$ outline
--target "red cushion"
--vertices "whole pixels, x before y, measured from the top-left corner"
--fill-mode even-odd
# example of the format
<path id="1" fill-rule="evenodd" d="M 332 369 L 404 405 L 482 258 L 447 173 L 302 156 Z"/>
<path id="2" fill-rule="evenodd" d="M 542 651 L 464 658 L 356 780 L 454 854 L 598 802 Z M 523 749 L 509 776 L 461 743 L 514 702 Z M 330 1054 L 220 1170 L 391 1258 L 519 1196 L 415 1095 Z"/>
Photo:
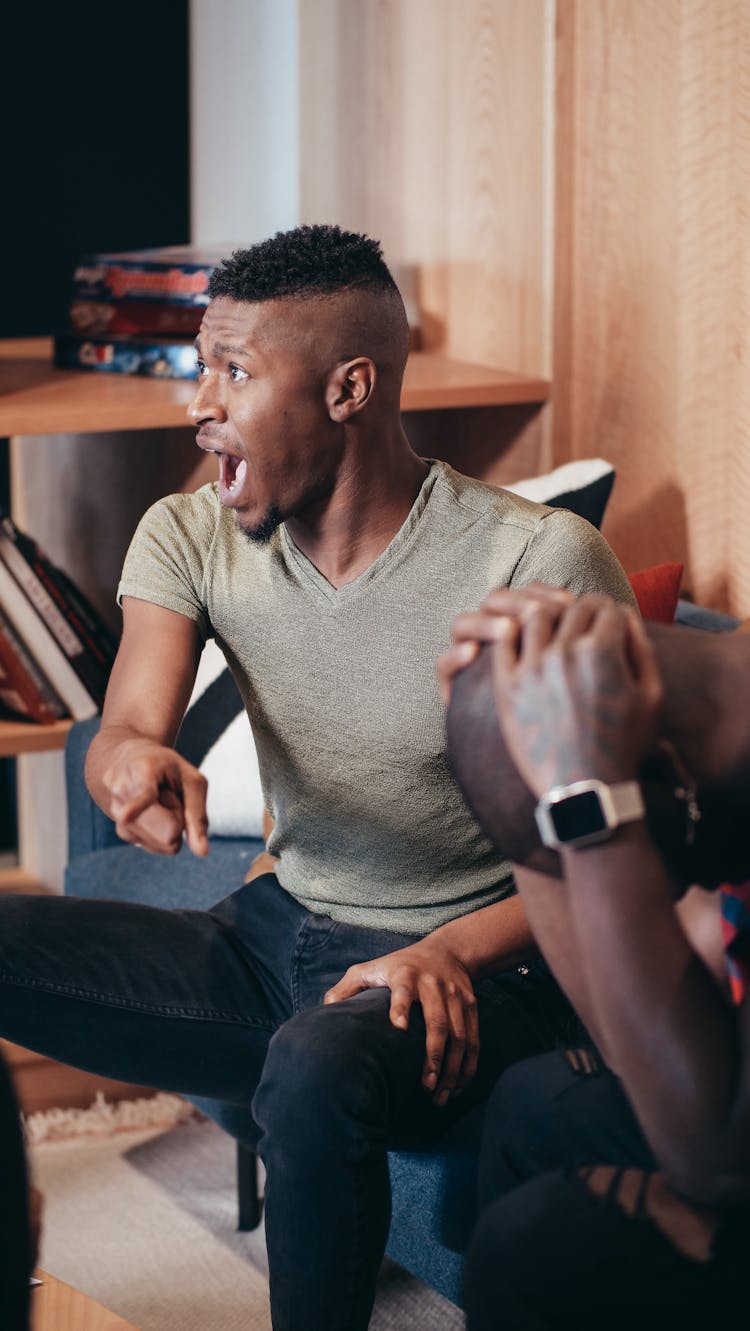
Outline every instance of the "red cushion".
<path id="1" fill-rule="evenodd" d="M 629 581 L 637 601 L 642 617 L 647 620 L 664 623 L 673 622 L 677 607 L 684 565 L 678 562 L 665 562 L 628 574 Z"/>

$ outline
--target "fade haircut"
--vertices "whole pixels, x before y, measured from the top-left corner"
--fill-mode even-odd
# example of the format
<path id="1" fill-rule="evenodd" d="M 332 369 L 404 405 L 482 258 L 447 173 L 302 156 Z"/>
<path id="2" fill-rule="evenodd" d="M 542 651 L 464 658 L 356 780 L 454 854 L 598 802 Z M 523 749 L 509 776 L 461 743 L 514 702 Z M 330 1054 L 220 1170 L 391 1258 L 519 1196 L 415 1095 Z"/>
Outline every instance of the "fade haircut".
<path id="1" fill-rule="evenodd" d="M 335 225 L 318 224 L 301 226 L 274 236 L 247 249 L 237 250 L 215 268 L 209 280 L 208 298 L 227 297 L 238 302 L 261 302 L 292 297 L 300 298 L 322 296 L 360 288 L 376 292 L 398 293 L 398 289 L 384 260 L 380 243 L 364 234 L 346 231 Z"/>

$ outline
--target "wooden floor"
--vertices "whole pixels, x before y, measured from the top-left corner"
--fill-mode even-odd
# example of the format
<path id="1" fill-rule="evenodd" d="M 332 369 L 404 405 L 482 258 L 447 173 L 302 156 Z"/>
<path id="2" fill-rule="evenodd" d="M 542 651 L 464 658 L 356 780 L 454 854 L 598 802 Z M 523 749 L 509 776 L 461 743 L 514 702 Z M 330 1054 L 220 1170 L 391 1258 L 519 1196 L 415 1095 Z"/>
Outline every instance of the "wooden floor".
<path id="1" fill-rule="evenodd" d="M 40 1270 L 35 1273 L 42 1283 L 31 1290 L 31 1331 L 139 1331 L 123 1319 L 68 1285 Z"/>

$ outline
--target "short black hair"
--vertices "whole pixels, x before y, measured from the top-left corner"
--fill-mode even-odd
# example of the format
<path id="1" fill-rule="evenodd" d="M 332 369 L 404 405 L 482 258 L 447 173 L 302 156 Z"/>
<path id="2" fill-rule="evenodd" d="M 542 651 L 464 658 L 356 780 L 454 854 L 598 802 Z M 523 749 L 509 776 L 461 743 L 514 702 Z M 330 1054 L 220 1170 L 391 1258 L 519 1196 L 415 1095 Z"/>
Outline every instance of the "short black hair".
<path id="1" fill-rule="evenodd" d="M 380 243 L 364 234 L 346 231 L 335 225 L 318 224 L 300 226 L 285 232 L 278 232 L 272 237 L 249 248 L 234 251 L 230 258 L 222 260 L 210 275 L 208 298 L 227 297 L 239 302 L 259 302 L 290 297 L 311 297 L 332 294 L 358 287 L 391 292 L 398 289 L 384 260 Z"/>

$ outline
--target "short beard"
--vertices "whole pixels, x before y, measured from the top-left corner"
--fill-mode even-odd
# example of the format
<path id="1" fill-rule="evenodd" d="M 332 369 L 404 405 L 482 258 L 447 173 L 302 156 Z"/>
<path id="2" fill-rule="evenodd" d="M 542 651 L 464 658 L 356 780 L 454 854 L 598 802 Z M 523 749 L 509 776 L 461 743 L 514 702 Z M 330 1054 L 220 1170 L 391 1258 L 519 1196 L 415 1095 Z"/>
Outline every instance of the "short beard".
<path id="1" fill-rule="evenodd" d="M 267 545 L 283 520 L 282 514 L 276 506 L 272 506 L 262 521 L 253 527 L 246 527 L 240 525 L 240 529 L 250 542 L 259 545 Z"/>

